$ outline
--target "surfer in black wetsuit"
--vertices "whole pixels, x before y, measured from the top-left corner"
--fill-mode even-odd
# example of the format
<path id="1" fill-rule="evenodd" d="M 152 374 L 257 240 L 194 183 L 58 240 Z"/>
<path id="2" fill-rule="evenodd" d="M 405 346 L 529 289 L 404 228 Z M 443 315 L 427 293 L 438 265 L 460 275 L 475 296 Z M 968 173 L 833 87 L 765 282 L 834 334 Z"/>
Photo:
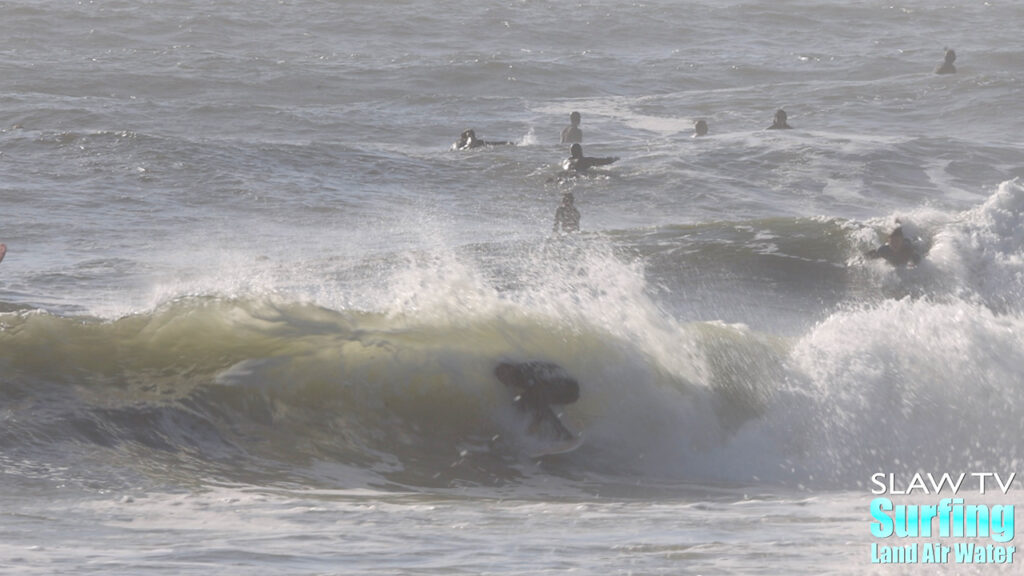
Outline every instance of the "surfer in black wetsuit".
<path id="1" fill-rule="evenodd" d="M 618 160 L 618 157 L 587 157 L 583 155 L 582 146 L 578 143 L 573 143 L 570 148 L 570 157 L 566 159 L 562 162 L 562 167 L 564 171 L 573 174 L 577 174 L 586 172 L 592 167 L 610 164 Z"/>
<path id="2" fill-rule="evenodd" d="M 570 114 L 570 125 L 564 128 L 561 133 L 561 144 L 572 143 L 578 143 L 582 142 L 582 132 L 579 126 L 581 119 L 580 112 L 575 111 Z"/>
<path id="3" fill-rule="evenodd" d="M 580 214 L 574 205 L 574 197 L 572 193 L 567 193 L 563 195 L 561 205 L 556 209 L 553 231 L 558 232 L 560 225 L 563 232 L 578 232 L 580 228 Z"/>
<path id="4" fill-rule="evenodd" d="M 938 67 L 935 71 L 936 74 L 952 74 L 957 72 L 957 70 L 953 63 L 956 59 L 955 51 L 951 49 L 946 49 L 944 60 L 944 63 Z"/>
<path id="5" fill-rule="evenodd" d="M 569 440 L 577 437 L 561 421 L 551 408 L 551 404 L 568 404 L 576 402 L 579 398 L 579 385 L 577 381 L 565 373 L 564 369 L 553 363 L 535 361 L 518 363 L 502 362 L 495 367 L 494 374 L 505 385 L 513 389 L 516 394 L 515 403 L 518 409 L 529 413 L 533 419 L 530 425 L 531 432 L 537 430 L 544 426 L 559 440 Z"/>
<path id="6" fill-rule="evenodd" d="M 771 130 L 774 129 L 793 129 L 787 122 L 787 114 L 784 110 L 780 109 L 776 111 L 773 119 L 773 123 L 767 129 Z"/>
<path id="7" fill-rule="evenodd" d="M 914 248 L 910 240 L 905 238 L 901 227 L 897 227 L 890 234 L 886 244 L 878 248 L 867 253 L 867 257 L 872 259 L 883 258 L 891 264 L 895 266 L 904 266 L 910 263 L 917 265 L 920 261 L 920 256 Z"/>
<path id="8" fill-rule="evenodd" d="M 484 146 L 505 145 L 515 145 L 511 142 L 505 141 L 484 141 L 476 137 L 475 131 L 471 129 L 467 129 L 461 133 L 459 140 L 452 145 L 453 150 L 465 150 Z"/>

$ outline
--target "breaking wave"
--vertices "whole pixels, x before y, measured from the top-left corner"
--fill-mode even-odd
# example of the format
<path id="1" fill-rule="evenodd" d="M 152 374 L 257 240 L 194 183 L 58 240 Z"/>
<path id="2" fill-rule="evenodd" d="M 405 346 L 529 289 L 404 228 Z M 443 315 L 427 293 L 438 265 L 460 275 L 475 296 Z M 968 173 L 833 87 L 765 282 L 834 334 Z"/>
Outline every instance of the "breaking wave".
<path id="1" fill-rule="evenodd" d="M 955 215 L 928 210 L 861 224 L 826 221 L 729 225 L 730 232 L 681 228 L 625 234 L 642 248 L 609 251 L 569 239 L 534 249 L 517 272 L 494 273 L 487 263 L 453 256 L 412 258 L 392 270 L 361 307 L 282 295 L 234 296 L 199 294 L 178 296 L 145 311 L 106 320 L 23 309 L 0 313 L 0 398 L 4 404 L 0 467 L 17 477 L 107 476 L 177 482 L 226 480 L 410 488 L 525 485 L 536 481 L 538 471 L 574 482 L 769 482 L 798 485 L 857 485 L 875 471 L 959 469 L 964 466 L 1018 466 L 1024 425 L 1024 321 L 1020 309 L 1024 247 L 1024 187 L 1008 181 L 981 206 Z M 732 258 L 761 263 L 770 258 L 797 262 L 789 271 L 824 272 L 838 301 L 814 324 L 789 333 L 680 313 L 696 290 L 672 274 L 673 267 Z M 557 362 L 581 382 L 581 399 L 563 409 L 563 418 L 587 438 L 578 451 L 539 461 L 525 456 L 510 393 L 493 376 L 494 365 L 504 360 Z M 858 255 L 896 217 L 920 242 L 928 257 L 918 269 L 894 271 L 860 259 Z M 775 225 L 807 238 L 794 244 L 763 232 Z M 801 301 L 810 307 L 818 300 L 811 289 Z"/>

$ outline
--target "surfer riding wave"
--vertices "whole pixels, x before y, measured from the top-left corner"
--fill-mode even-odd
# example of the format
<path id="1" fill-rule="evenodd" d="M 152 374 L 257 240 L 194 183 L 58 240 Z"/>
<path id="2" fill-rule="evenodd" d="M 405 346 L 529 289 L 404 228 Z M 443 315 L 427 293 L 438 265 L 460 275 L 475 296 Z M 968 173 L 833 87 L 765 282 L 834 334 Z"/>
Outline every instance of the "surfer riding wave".
<path id="1" fill-rule="evenodd" d="M 495 367 L 494 373 L 497 378 L 516 393 L 515 404 L 519 410 L 530 414 L 531 420 L 529 428 L 530 432 L 539 435 L 550 435 L 561 441 L 576 439 L 576 435 L 565 426 L 551 408 L 552 404 L 570 404 L 579 400 L 579 384 L 559 366 L 553 363 L 532 361 L 519 363 L 502 362 Z"/>

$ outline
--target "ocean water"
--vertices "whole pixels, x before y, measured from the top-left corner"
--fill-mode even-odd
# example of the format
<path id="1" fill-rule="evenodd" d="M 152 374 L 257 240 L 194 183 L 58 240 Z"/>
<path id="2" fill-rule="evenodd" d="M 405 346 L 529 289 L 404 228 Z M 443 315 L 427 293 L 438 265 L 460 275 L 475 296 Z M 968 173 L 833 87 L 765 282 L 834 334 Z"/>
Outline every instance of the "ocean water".
<path id="1" fill-rule="evenodd" d="M 12 574 L 721 574 L 1010 573 L 1020 565 L 873 565 L 870 505 L 873 473 L 895 474 L 903 487 L 914 473 L 1024 473 L 1024 50 L 1019 40 L 1024 4 L 1017 2 L 731 0 L 614 2 L 350 0 L 175 2 L 9 0 L 0 5 L 0 239 L 9 248 L 0 269 L 0 572 Z M 492 372 L 504 360 L 557 362 L 580 381 L 581 399 L 560 412 L 586 442 L 572 453 L 532 459 L 510 396 Z M 586 177 L 561 178 L 559 134 L 572 110 L 581 112 L 585 154 L 621 158 Z M 899 269 L 863 257 L 899 224 L 925 256 L 919 266 Z M 582 215 L 580 234 L 552 234 L 554 210 L 569 191 Z M 516 143 L 456 153 L 450 146 L 467 127 L 484 139 Z M 934 75 L 947 46 L 958 52 L 956 75 Z M 778 108 L 787 110 L 793 131 L 765 131 Z M 1022 504 L 1017 482 L 990 502 Z M 696 119 L 708 121 L 709 136 L 692 138 Z"/>

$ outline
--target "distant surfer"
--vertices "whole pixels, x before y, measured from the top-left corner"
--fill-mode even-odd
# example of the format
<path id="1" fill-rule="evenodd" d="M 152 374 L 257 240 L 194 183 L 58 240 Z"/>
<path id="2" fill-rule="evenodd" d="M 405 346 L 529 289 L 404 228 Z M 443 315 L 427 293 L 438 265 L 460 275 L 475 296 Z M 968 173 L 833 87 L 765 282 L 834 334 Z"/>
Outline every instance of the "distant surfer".
<path id="1" fill-rule="evenodd" d="M 581 120 L 580 112 L 574 111 L 570 114 L 570 125 L 564 128 L 561 133 L 561 144 L 574 143 L 581 143 L 583 138 L 582 132 L 579 127 Z"/>
<path id="2" fill-rule="evenodd" d="M 957 72 L 957 70 L 954 64 L 956 57 L 955 51 L 951 49 L 946 49 L 943 64 L 938 67 L 935 71 L 936 74 L 953 74 Z"/>
<path id="3" fill-rule="evenodd" d="M 558 440 L 573 440 L 577 436 L 565 426 L 551 408 L 552 404 L 570 404 L 579 400 L 579 385 L 577 381 L 565 373 L 564 369 L 553 363 L 532 361 L 518 363 L 502 362 L 495 367 L 494 373 L 497 378 L 516 393 L 515 403 L 518 409 L 531 415 L 530 432 L 537 433 L 543 432 L 554 436 Z"/>
<path id="4" fill-rule="evenodd" d="M 788 124 L 787 119 L 788 119 L 787 114 L 783 109 L 778 109 L 775 113 L 772 124 L 767 129 L 771 130 L 774 129 L 792 129 L 792 127 Z"/>
<path id="5" fill-rule="evenodd" d="M 708 125 L 706 121 L 702 119 L 695 121 L 693 138 L 704 136 L 708 134 Z"/>
<path id="6" fill-rule="evenodd" d="M 2 262 L 4 257 L 6 253 L 6 245 L 2 243 L 0 243 L 0 262 Z"/>
<path id="7" fill-rule="evenodd" d="M 561 162 L 563 170 L 571 174 L 578 174 L 587 172 L 592 167 L 610 164 L 618 160 L 618 157 L 588 157 L 584 156 L 581 144 L 577 143 L 573 143 L 570 148 L 570 157 Z"/>
<path id="8" fill-rule="evenodd" d="M 572 193 L 567 193 L 563 195 L 561 204 L 556 210 L 553 231 L 557 232 L 561 226 L 561 232 L 578 232 L 580 228 L 580 214 L 574 205 L 574 197 Z"/>
<path id="9" fill-rule="evenodd" d="M 506 145 L 515 145 L 511 142 L 507 141 L 485 141 L 477 138 L 474 129 L 467 129 L 461 133 L 459 140 L 454 143 L 452 147 L 455 150 L 466 150 L 485 146 Z"/>
<path id="10" fill-rule="evenodd" d="M 901 227 L 897 227 L 890 234 L 886 244 L 878 248 L 867 253 L 867 257 L 872 259 L 883 258 L 891 264 L 898 267 L 907 265 L 909 263 L 916 265 L 920 262 L 920 255 L 917 253 L 910 240 L 905 238 Z"/>

